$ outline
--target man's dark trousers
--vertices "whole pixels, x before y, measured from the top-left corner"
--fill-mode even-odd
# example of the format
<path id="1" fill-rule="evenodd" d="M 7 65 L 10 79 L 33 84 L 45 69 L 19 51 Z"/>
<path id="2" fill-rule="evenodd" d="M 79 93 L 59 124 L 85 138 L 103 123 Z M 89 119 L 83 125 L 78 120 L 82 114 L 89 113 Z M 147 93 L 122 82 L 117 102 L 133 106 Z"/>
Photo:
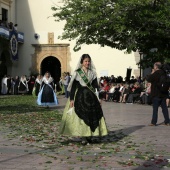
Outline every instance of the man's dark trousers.
<path id="1" fill-rule="evenodd" d="M 160 105 L 162 107 L 162 111 L 164 116 L 165 121 L 164 122 L 165 124 L 170 123 L 169 116 L 168 107 L 167 109 L 166 102 L 166 98 L 164 98 L 154 97 L 153 100 L 153 114 L 151 123 L 156 125 L 157 124 L 158 114 L 158 109 Z"/>
<path id="2" fill-rule="evenodd" d="M 69 92 L 67 91 L 68 85 L 64 85 L 65 93 L 65 97 L 68 98 L 69 98 Z"/>

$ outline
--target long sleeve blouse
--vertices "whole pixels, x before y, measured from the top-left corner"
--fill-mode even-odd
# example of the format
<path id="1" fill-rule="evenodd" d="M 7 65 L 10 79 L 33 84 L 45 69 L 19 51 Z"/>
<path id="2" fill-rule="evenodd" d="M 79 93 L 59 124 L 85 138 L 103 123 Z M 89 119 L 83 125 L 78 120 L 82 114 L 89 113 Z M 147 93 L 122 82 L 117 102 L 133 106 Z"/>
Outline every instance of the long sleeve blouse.
<path id="1" fill-rule="evenodd" d="M 81 85 L 79 81 L 75 80 L 74 79 L 70 93 L 70 100 L 74 100 L 75 93 L 77 89 L 81 87 Z M 98 88 L 96 89 L 99 90 L 99 88 L 97 78 L 95 78 L 92 82 L 91 84 L 94 89 Z"/>

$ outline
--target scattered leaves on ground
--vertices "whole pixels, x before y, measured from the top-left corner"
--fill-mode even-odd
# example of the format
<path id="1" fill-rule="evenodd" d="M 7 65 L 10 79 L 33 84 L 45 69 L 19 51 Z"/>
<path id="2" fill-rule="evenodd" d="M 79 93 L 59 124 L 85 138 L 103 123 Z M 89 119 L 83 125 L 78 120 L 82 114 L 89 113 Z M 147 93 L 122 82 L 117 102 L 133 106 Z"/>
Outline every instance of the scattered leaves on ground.
<path id="1" fill-rule="evenodd" d="M 49 160 L 47 158 L 46 164 L 53 164 L 54 161 L 58 161 L 58 163 L 65 164 L 69 164 L 69 168 L 72 169 L 79 163 L 80 169 L 89 169 L 93 167 L 95 169 L 112 169 L 113 165 L 117 167 L 123 167 L 123 169 L 127 167 L 144 167 L 142 168 L 153 167 L 166 168 L 170 167 L 170 161 L 163 156 L 158 155 L 169 155 L 164 151 L 157 151 L 153 149 L 155 147 L 151 143 L 139 142 L 138 143 L 133 140 L 136 137 L 134 137 L 123 130 L 121 125 L 109 126 L 110 131 L 108 136 L 101 139 L 101 143 L 96 143 L 85 146 L 82 146 L 80 140 L 77 138 L 73 139 L 69 137 L 60 136 L 59 132 L 60 124 L 62 116 L 61 112 L 56 108 L 51 109 L 49 108 L 44 108 L 36 106 L 35 98 L 26 95 L 24 96 L 19 96 L 1 97 L 0 100 L 0 134 L 6 135 L 9 140 L 18 139 L 19 143 L 13 143 L 13 145 L 21 146 L 24 145 L 28 146 L 28 149 L 25 149 L 24 152 L 29 153 L 29 148 L 33 148 L 35 147 L 44 149 L 38 153 L 42 156 L 46 156 Z M 96 140 L 100 140 L 97 137 Z"/>

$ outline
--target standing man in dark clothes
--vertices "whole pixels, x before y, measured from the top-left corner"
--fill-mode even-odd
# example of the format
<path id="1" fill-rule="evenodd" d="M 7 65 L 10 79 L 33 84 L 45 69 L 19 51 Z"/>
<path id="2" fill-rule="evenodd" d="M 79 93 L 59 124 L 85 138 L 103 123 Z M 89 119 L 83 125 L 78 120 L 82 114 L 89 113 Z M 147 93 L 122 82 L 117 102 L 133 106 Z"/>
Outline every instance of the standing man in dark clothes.
<path id="1" fill-rule="evenodd" d="M 16 76 L 14 80 L 14 95 L 18 95 L 18 89 L 19 83 L 20 81 L 19 76 Z"/>
<path id="2" fill-rule="evenodd" d="M 11 78 L 8 74 L 7 79 L 7 90 L 8 88 L 7 92 L 8 96 L 10 94 L 11 86 Z"/>
<path id="3" fill-rule="evenodd" d="M 169 126 L 170 125 L 169 114 L 168 109 L 166 105 L 166 99 L 168 95 L 168 90 L 167 93 L 162 93 L 158 85 L 160 81 L 162 75 L 167 74 L 160 68 L 162 68 L 162 64 L 160 62 L 156 62 L 154 65 L 154 69 L 153 67 L 152 72 L 149 76 L 146 77 L 147 81 L 151 83 L 151 94 L 153 105 L 153 114 L 150 126 L 156 126 L 158 117 L 158 109 L 161 104 L 163 114 L 165 119 L 163 125 Z"/>
<path id="4" fill-rule="evenodd" d="M 29 80 L 28 81 L 28 90 L 29 88 L 28 94 L 32 95 L 32 92 L 34 87 L 35 81 L 35 77 L 34 76 L 30 76 Z"/>

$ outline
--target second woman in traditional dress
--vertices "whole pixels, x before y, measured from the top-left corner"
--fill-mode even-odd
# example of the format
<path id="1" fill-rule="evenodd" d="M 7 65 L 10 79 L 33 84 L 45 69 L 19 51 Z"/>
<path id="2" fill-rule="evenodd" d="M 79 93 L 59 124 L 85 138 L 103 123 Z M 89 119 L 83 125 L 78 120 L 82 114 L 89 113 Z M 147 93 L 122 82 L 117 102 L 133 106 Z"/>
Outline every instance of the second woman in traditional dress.
<path id="1" fill-rule="evenodd" d="M 91 60 L 91 57 L 87 54 L 83 54 L 73 75 L 70 82 L 67 90 L 70 92 L 70 98 L 67 103 L 64 112 L 61 125 L 61 134 L 66 135 L 83 137 L 82 144 L 86 144 L 88 142 L 92 142 L 91 137 L 96 136 L 104 136 L 108 134 L 107 129 L 105 122 L 105 120 L 99 99 L 95 92 L 99 89 L 98 85 L 95 67 L 94 66 Z"/>
<path id="2" fill-rule="evenodd" d="M 27 81 L 25 76 L 21 76 L 21 77 L 18 87 L 18 93 L 23 94 L 29 93 L 28 92 L 28 86 Z"/>
<path id="3" fill-rule="evenodd" d="M 35 89 L 34 88 L 35 92 L 35 96 L 38 96 L 38 92 L 39 93 L 42 82 L 41 75 L 38 75 L 35 81 L 34 87 Z"/>
<path id="4" fill-rule="evenodd" d="M 63 78 L 61 76 L 59 83 L 58 81 L 57 90 L 57 95 L 63 95 L 64 93 L 64 85 Z"/>
<path id="5" fill-rule="evenodd" d="M 42 80 L 41 89 L 38 95 L 37 104 L 43 106 L 53 106 L 58 105 L 58 100 L 56 95 L 54 91 L 54 86 L 53 79 L 50 74 L 49 72 L 46 72 Z"/>

